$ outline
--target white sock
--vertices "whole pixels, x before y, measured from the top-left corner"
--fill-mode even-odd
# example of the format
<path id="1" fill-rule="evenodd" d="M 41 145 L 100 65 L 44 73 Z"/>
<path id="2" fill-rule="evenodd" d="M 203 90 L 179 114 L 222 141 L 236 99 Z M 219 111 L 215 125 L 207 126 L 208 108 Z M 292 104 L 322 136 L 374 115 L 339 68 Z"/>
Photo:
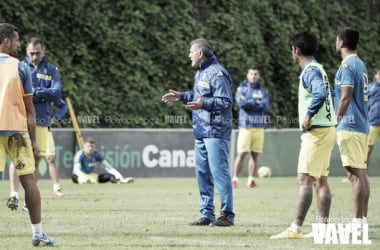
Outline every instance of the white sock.
<path id="1" fill-rule="evenodd" d="M 31 224 L 32 228 L 33 237 L 35 235 L 41 236 L 43 235 L 42 228 L 42 224 L 40 223 L 36 224 Z"/>
<path id="2" fill-rule="evenodd" d="M 362 219 L 360 218 L 353 218 L 351 223 L 354 224 L 362 224 Z"/>
<path id="3" fill-rule="evenodd" d="M 293 223 L 291 223 L 290 227 L 290 231 L 294 232 L 295 233 L 300 233 L 301 232 L 301 228 L 303 227 L 297 225 Z"/>
<path id="4" fill-rule="evenodd" d="M 248 182 L 247 183 L 249 184 L 253 181 L 255 181 L 254 177 L 250 176 L 248 178 Z"/>
<path id="5" fill-rule="evenodd" d="M 11 191 L 10 193 L 10 197 L 17 197 L 15 198 L 19 199 L 19 193 L 14 191 Z"/>
<path id="6" fill-rule="evenodd" d="M 368 221 L 367 217 L 363 217 L 362 220 L 362 224 L 368 224 Z"/>
<path id="7" fill-rule="evenodd" d="M 232 181 L 237 181 L 237 183 L 239 178 L 237 176 L 233 176 Z"/>
<path id="8" fill-rule="evenodd" d="M 54 184 L 53 185 L 53 191 L 56 192 L 61 189 L 60 186 L 60 184 L 58 183 Z"/>

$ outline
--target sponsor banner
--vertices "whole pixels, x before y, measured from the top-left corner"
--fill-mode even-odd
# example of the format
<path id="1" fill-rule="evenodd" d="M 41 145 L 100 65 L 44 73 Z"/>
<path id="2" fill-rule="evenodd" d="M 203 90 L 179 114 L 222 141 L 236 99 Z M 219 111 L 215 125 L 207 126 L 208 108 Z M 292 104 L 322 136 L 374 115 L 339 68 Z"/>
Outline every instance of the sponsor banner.
<path id="1" fill-rule="evenodd" d="M 85 140 L 89 135 L 96 140 L 97 149 L 124 177 L 195 177 L 194 141 L 192 129 L 82 129 L 82 136 Z M 271 167 L 272 176 L 295 176 L 299 151 L 301 131 L 297 129 L 265 129 L 264 151 L 259 155 L 259 165 Z M 59 171 L 60 178 L 71 178 L 74 155 L 78 150 L 73 129 L 53 129 L 56 151 L 56 160 Z M 345 176 L 345 172 L 341 162 L 338 147 L 334 146 L 330 163 L 330 176 Z M 236 153 L 236 143 L 238 130 L 234 129 L 231 137 L 230 154 L 230 168 L 232 168 Z M 50 178 L 47 163 L 43 158 L 39 164 L 39 171 L 41 178 Z M 380 148 L 375 146 L 371 162 L 375 163 L 379 161 Z M 369 176 L 380 176 L 380 168 L 369 167 Z M 247 176 L 248 169 L 247 167 L 249 158 L 247 154 L 244 161 L 244 165 L 241 176 Z M 8 180 L 8 167 L 2 177 Z"/>
<path id="2" fill-rule="evenodd" d="M 136 177 L 187 177 L 194 176 L 194 140 L 192 130 L 171 130 L 131 129 L 122 129 L 118 130 L 112 129 L 93 129 L 95 130 L 83 129 L 82 136 L 84 140 L 89 136 L 93 137 L 96 141 L 96 150 L 104 156 L 108 162 L 120 172 L 125 177 L 131 176 Z M 73 164 L 73 159 L 78 149 L 75 143 L 73 131 L 55 130 L 53 132 L 56 144 L 56 160 L 59 165 L 61 178 L 66 178 L 71 176 Z"/>

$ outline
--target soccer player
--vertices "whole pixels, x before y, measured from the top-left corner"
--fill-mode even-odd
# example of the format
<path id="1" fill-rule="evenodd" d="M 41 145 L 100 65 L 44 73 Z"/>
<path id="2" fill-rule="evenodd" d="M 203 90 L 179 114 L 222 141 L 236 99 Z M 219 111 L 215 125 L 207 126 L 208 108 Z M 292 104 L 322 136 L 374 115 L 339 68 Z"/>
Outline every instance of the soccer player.
<path id="1" fill-rule="evenodd" d="M 366 168 L 367 170 L 368 132 L 369 134 L 368 103 L 368 76 L 366 67 L 364 63 L 357 54 L 356 49 L 359 39 L 359 31 L 351 27 L 342 27 L 337 29 L 336 44 L 336 50 L 340 55 L 342 59 L 341 65 L 336 73 L 335 77 L 336 95 L 334 100 L 338 122 L 337 131 L 337 141 L 343 166 L 352 185 L 354 209 L 354 217 L 351 223 L 367 223 L 368 202 L 370 193 L 370 188 Z"/>
<path id="2" fill-rule="evenodd" d="M 36 142 L 35 129 L 35 110 L 32 99 L 33 90 L 31 77 L 28 69 L 15 58 L 17 50 L 20 46 L 18 30 L 15 26 L 7 23 L 0 23 L 0 167 L 4 167 L 7 153 L 16 166 L 16 172 L 25 191 L 25 199 L 26 203 L 29 208 L 29 214 L 32 227 L 32 246 L 49 245 L 54 245 L 54 239 L 43 234 L 41 222 L 41 199 L 35 176 L 35 161 L 34 157 L 39 158 L 39 148 Z"/>
<path id="3" fill-rule="evenodd" d="M 9 167 L 10 194 L 7 202 L 7 206 L 12 210 L 18 209 L 19 198 L 19 194 L 18 190 L 19 186 L 19 179 L 16 173 L 15 169 L 14 164 L 11 163 Z M 64 116 L 67 111 L 67 106 L 65 102 L 60 98 L 54 100 L 53 104 L 58 107 L 57 112 L 53 115 L 52 122 L 53 123 L 59 120 Z M 50 163 L 53 162 L 52 158 L 55 158 L 55 147 L 52 133 L 50 130 L 47 135 L 47 145 L 41 145 L 42 147 L 47 148 L 48 159 L 50 159 Z M 50 175 L 54 177 L 53 179 L 57 180 L 59 179 L 58 174 L 56 167 L 53 166 L 49 167 Z M 63 194 L 58 188 L 55 193 L 59 197 L 63 195 Z M 27 212 L 28 207 L 24 204 L 23 210 Z"/>
<path id="4" fill-rule="evenodd" d="M 367 163 L 367 169 L 370 164 L 370 157 L 376 142 L 376 141 L 380 135 L 380 65 L 375 68 L 375 74 L 373 82 L 369 85 L 368 92 L 368 112 L 370 125 L 369 140 L 368 150 Z"/>
<path id="5" fill-rule="evenodd" d="M 189 57 L 191 61 L 191 66 L 197 69 L 194 79 L 194 91 L 180 92 L 172 90 L 162 96 L 163 103 L 169 103 L 181 100 L 185 105 L 186 109 L 192 110 L 192 115 L 193 129 L 195 140 L 195 157 L 196 167 L 195 172 L 199 190 L 199 205 L 201 218 L 189 224 L 191 226 L 204 226 L 208 225 L 217 226 L 224 226 L 228 227 L 234 225 L 233 198 L 231 179 L 228 161 L 230 136 L 232 131 L 232 78 L 228 71 L 219 63 L 211 45 L 206 39 L 201 38 L 191 41 L 190 46 Z M 215 221 L 214 190 L 215 185 L 219 193 L 221 205 L 221 216 Z"/>
<path id="6" fill-rule="evenodd" d="M 336 140 L 336 131 L 335 126 L 337 122 L 333 106 L 332 94 L 327 74 L 320 63 L 313 57 L 317 48 L 317 38 L 312 32 L 302 32 L 294 36 L 292 43 L 292 56 L 294 63 L 298 64 L 302 70 L 299 79 L 299 98 L 298 109 L 300 128 L 303 132 L 301 139 L 301 145 L 299 156 L 297 172 L 298 192 L 296 210 L 295 216 L 289 228 L 279 234 L 271 236 L 271 239 L 301 239 L 303 236 L 302 231 L 302 227 L 304 220 L 311 205 L 313 196 L 313 183 L 315 188 L 317 200 L 318 217 L 319 223 L 327 223 L 331 204 L 331 194 L 328 182 L 329 167 L 331 154 Z"/>
<path id="7" fill-rule="evenodd" d="M 36 37 L 32 37 L 27 43 L 26 54 L 27 54 L 22 62 L 28 68 L 32 75 L 33 95 L 33 101 L 36 111 L 36 139 L 41 151 L 41 156 L 46 158 L 48 163 L 49 171 L 53 184 L 53 191 L 58 198 L 64 195 L 64 194 L 59 183 L 59 175 L 55 160 L 55 153 L 54 140 L 50 131 L 51 123 L 54 117 L 52 117 L 53 105 L 54 103 L 60 107 L 59 116 L 63 116 L 67 111 L 67 106 L 60 96 L 62 87 L 58 70 L 56 66 L 47 61 L 45 54 L 46 48 L 44 41 L 40 38 Z M 9 198 L 8 203 L 11 207 L 14 200 L 16 202 L 17 190 L 17 183 L 13 183 L 11 186 L 11 195 Z M 37 168 L 38 166 L 39 159 L 37 159 Z M 36 173 L 36 177 L 38 177 L 38 170 Z M 17 182 L 17 177 L 13 180 Z M 11 170 L 14 166 L 10 166 Z"/>
<path id="8" fill-rule="evenodd" d="M 263 151 L 264 139 L 264 129 L 267 125 L 265 114 L 269 106 L 269 100 L 267 90 L 261 85 L 260 78 L 260 70 L 255 65 L 248 69 L 247 79 L 242 82 L 238 88 L 235 99 L 239 107 L 239 133 L 237 141 L 237 157 L 236 155 L 233 171 L 232 185 L 235 189 L 238 185 L 238 178 L 242 169 L 242 164 L 247 153 L 251 154 L 250 155 L 247 186 L 253 188 L 257 186 L 257 184 L 254 178 L 255 170 L 258 164 L 258 156 Z"/>
<path id="9" fill-rule="evenodd" d="M 77 184 L 92 183 L 104 183 L 108 182 L 115 183 L 131 183 L 135 180 L 132 178 L 125 178 L 114 168 L 112 166 L 101 154 L 96 151 L 96 146 L 95 141 L 92 137 L 88 137 L 84 143 L 83 150 L 79 150 L 76 154 L 74 158 L 73 170 L 72 177 L 72 181 Z M 102 164 L 105 168 L 108 173 L 97 173 L 96 168 L 98 164 Z"/>

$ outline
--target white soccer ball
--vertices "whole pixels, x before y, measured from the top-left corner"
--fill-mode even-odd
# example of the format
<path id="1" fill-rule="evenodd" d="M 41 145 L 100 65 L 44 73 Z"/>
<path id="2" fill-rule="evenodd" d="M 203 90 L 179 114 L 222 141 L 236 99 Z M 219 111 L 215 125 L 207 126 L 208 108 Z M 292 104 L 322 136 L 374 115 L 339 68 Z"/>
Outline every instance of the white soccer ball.
<path id="1" fill-rule="evenodd" d="M 267 166 L 261 166 L 260 168 L 259 166 L 258 172 L 257 170 L 258 175 L 260 178 L 264 178 L 271 177 L 271 169 Z"/>

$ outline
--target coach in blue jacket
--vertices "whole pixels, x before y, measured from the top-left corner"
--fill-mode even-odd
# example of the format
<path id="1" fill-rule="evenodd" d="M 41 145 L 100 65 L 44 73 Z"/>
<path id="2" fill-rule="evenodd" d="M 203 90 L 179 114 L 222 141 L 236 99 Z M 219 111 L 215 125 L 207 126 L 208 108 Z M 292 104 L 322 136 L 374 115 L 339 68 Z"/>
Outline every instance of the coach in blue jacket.
<path id="1" fill-rule="evenodd" d="M 171 90 L 162 97 L 163 102 L 168 103 L 180 100 L 184 103 L 186 109 L 192 110 L 193 128 L 195 140 L 195 150 L 196 174 L 200 195 L 200 208 L 201 218 L 189 224 L 192 226 L 202 226 L 206 225 L 221 226 L 232 226 L 234 223 L 233 201 L 231 179 L 228 162 L 230 138 L 232 129 L 232 78 L 228 71 L 218 62 L 211 45 L 206 39 L 197 39 L 191 42 L 189 56 L 193 67 L 198 69 L 194 78 L 194 91 L 182 92 Z M 221 216 L 215 221 L 214 192 L 214 184 L 219 194 L 221 203 Z"/>

